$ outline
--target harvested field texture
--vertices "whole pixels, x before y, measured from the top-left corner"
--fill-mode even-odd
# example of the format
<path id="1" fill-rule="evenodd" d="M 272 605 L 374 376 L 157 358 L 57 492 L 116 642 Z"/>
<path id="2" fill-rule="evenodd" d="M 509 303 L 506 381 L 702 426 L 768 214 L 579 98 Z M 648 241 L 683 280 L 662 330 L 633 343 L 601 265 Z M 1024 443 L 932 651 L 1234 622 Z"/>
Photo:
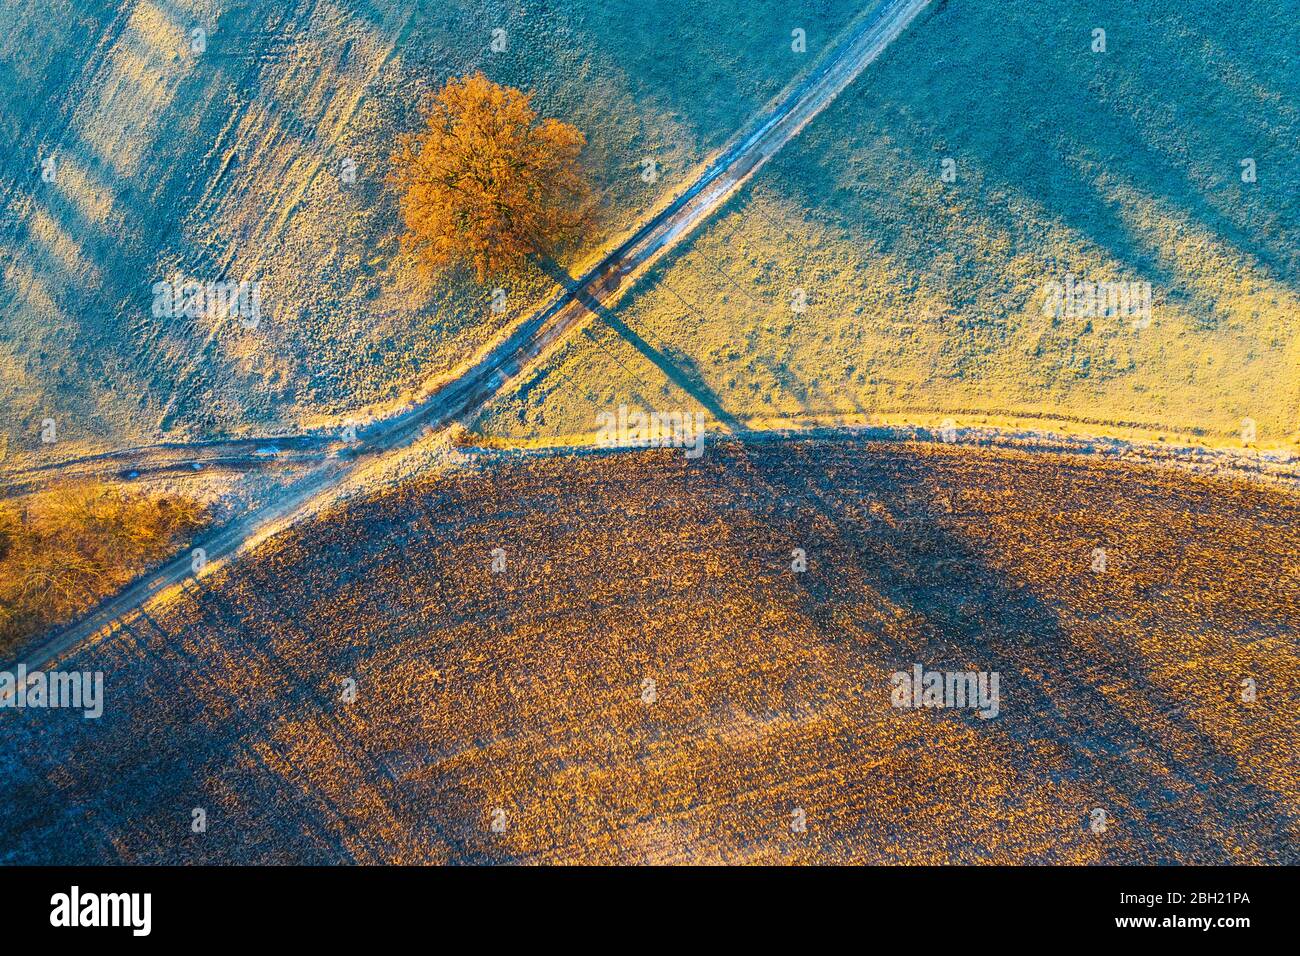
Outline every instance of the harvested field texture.
<path id="1" fill-rule="evenodd" d="M 400 221 L 384 175 L 398 135 L 418 127 L 427 100 L 448 78 L 482 68 L 492 79 L 532 92 L 540 115 L 564 117 L 588 138 L 583 160 L 602 200 L 599 224 L 564 260 L 580 264 L 685 184 L 689 173 L 824 51 L 833 37 L 872 3 L 833 0 L 794 6 L 775 0 L 718 0 L 704 6 L 685 0 L 570 0 L 499 3 L 482 0 L 297 0 L 278 4 L 233 0 L 8 3 L 0 13 L 0 427 L 10 456 L 50 452 L 36 440 L 42 419 L 58 421 L 62 454 L 152 441 L 259 432 L 327 421 L 400 398 L 427 378 L 447 373 L 552 291 L 552 280 L 535 271 L 510 281 L 504 308 L 493 309 L 493 290 L 458 274 L 421 282 L 397 250 Z M 158 315 L 153 288 L 160 283 L 260 282 L 258 315 Z M 806 30 L 807 53 L 791 51 L 791 29 Z"/>
<path id="2" fill-rule="evenodd" d="M 755 427 L 867 418 L 922 422 L 929 416 L 1037 427 L 1044 421 L 1124 434 L 1300 451 L 1300 107 L 1300 60 L 1294 53 L 1295 4 L 1264 1 L 1245 13 L 1227 0 L 1138 0 L 1121 4 L 1074 0 L 998 3 L 950 0 L 936 4 L 795 141 L 622 301 L 502 396 L 475 427 L 482 436 L 546 440 L 591 434 L 596 413 L 622 404 L 657 409 L 686 407 Z M 1094 298 L 1053 299 L 1053 287 L 1106 289 L 1104 313 Z"/>
<path id="3" fill-rule="evenodd" d="M 1300 862 L 1300 565 L 1300 500 L 1290 493 L 1160 470 L 1046 455 L 821 439 L 717 445 L 693 462 L 677 451 L 495 456 L 361 500 L 276 538 L 250 558 L 197 580 L 61 664 L 105 673 L 105 716 L 91 721 L 69 711 L 2 712 L 0 766 L 9 791 L 0 809 L 0 860 L 8 862 L 682 862 Z M 891 674 L 923 668 L 998 673 L 1000 713 L 891 707 Z M 193 809 L 206 811 L 207 832 L 192 832 Z"/>

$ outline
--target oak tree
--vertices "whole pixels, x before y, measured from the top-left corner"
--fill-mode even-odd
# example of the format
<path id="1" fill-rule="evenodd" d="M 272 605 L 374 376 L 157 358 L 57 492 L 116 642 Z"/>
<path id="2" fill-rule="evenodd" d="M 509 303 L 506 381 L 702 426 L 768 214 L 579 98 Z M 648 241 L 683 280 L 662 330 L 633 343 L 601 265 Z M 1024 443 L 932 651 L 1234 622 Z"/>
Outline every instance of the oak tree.
<path id="1" fill-rule="evenodd" d="M 402 193 L 403 243 L 429 269 L 465 264 L 474 268 L 480 280 L 518 269 L 531 253 L 549 255 L 556 244 L 574 237 L 586 222 L 589 191 L 578 161 L 586 138 L 574 127 L 554 119 L 540 119 L 531 104 L 531 93 L 494 83 L 480 73 L 449 80 L 434 99 L 425 130 L 404 137 L 394 155 L 391 180 Z"/>

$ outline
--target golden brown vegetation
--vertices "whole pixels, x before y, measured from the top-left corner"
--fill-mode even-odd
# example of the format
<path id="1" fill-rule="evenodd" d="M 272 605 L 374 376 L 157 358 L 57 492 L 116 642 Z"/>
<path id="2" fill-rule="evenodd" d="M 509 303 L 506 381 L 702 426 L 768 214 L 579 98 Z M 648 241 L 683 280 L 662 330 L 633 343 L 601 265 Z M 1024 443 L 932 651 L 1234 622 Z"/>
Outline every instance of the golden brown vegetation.
<path id="1" fill-rule="evenodd" d="M 17 501 L 0 502 L 0 652 L 7 653 L 25 638 L 74 616 L 169 553 L 207 521 L 204 507 L 192 499 L 146 494 L 126 494 L 108 486 L 86 483 L 59 488 Z"/>
<path id="2" fill-rule="evenodd" d="M 449 80 L 434 100 L 425 131 L 406 137 L 393 157 L 392 183 L 402 191 L 403 246 L 415 252 L 423 265 L 432 269 L 461 264 L 472 265 L 480 279 L 520 268 L 531 253 L 549 254 L 554 245 L 574 237 L 586 219 L 587 188 L 577 160 L 586 138 L 575 128 L 552 118 L 539 121 L 528 93 L 492 82 L 480 72 Z"/>
<path id="3" fill-rule="evenodd" d="M 1011 4 L 935 3 L 914 28 L 620 302 L 617 316 L 634 336 L 601 322 L 569 339 L 495 398 L 476 429 L 488 437 L 533 440 L 590 434 L 593 407 L 697 408 L 702 395 L 750 427 L 792 427 L 856 416 L 861 420 L 976 422 L 1241 448 L 1243 417 L 1254 421 L 1255 447 L 1300 454 L 1300 282 L 1300 112 L 1268 80 L 1276 75 L 1287 14 L 1277 5 L 1241 24 L 1213 14 L 1217 0 L 1159 0 L 1115 6 L 1111 32 L 1143 36 L 1142 56 L 1120 62 L 1077 52 L 1069 0 L 1017 0 Z M 1046 286 L 1067 277 L 1151 283 L 1153 302 L 1147 319 L 1048 309 Z M 1280 151 L 1268 162 L 1286 175 L 1243 183 L 1233 152 L 1265 130 Z M 1114 123 L 1045 134 L 1032 117 L 1112 116 Z M 1180 48 L 1198 51 L 1195 70 L 1168 71 Z M 952 183 L 939 175 L 948 159 L 961 169 Z M 791 309 L 796 289 L 807 293 L 806 311 Z M 1153 35 L 1154 18 L 1170 28 Z"/>
<path id="4" fill-rule="evenodd" d="M 674 451 L 518 458 L 409 483 L 292 531 L 101 641 L 69 663 L 104 670 L 118 686 L 131 686 L 130 706 L 107 711 L 87 748 L 72 721 L 0 722 L 0 750 L 28 754 L 11 776 L 23 800 L 0 808 L 0 844 L 13 858 L 74 863 L 92 857 L 139 862 L 524 861 L 944 862 L 1295 862 L 1300 814 L 1300 672 L 1293 630 L 1300 607 L 1300 501 L 1292 494 L 1149 468 L 1044 455 L 842 441 L 713 446 L 695 463 Z M 999 671 L 1002 714 L 986 721 L 969 712 L 891 708 L 890 674 L 918 662 L 936 668 Z M 228 824 L 196 841 L 175 824 L 175 807 L 199 790 Z M 806 549 L 807 572 L 792 572 L 792 548 Z M 1109 812 L 1105 833 L 1089 827 L 1096 807 Z M 1091 568 L 1095 547 L 1108 550 L 1105 574 Z M 1258 683 L 1256 700 L 1242 700 L 1243 679 Z M 344 679 L 355 680 L 356 700 L 340 699 Z M 806 813 L 806 833 L 791 828 L 796 807 Z M 78 826 L 99 820 L 93 841 Z"/>

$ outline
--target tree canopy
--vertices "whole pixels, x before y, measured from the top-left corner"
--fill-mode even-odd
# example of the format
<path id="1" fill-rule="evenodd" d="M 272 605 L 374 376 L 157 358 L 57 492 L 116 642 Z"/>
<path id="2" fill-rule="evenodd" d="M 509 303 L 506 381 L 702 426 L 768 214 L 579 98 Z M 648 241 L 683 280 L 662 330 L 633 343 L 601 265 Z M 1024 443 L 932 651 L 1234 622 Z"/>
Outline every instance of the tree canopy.
<path id="1" fill-rule="evenodd" d="M 587 220 L 588 189 L 578 159 L 586 138 L 574 127 L 554 119 L 539 119 L 528 93 L 493 82 L 480 73 L 449 80 L 434 99 L 425 130 L 404 137 L 393 157 L 392 182 L 402 191 L 403 243 L 429 269 L 465 264 L 472 267 L 480 280 L 518 269 L 531 253 L 549 254 L 554 245 L 575 236 Z"/>

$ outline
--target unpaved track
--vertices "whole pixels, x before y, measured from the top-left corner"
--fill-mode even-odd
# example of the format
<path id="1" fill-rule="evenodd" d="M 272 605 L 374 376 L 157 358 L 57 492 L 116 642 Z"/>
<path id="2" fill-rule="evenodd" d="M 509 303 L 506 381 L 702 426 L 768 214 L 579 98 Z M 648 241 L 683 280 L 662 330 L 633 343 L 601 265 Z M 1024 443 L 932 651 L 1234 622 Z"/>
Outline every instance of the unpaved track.
<path id="1" fill-rule="evenodd" d="M 61 482 L 84 480 L 108 481 L 119 480 L 129 481 L 148 476 L 209 471 L 249 471 L 324 460 L 339 443 L 333 435 L 291 435 L 279 437 L 255 439 L 222 439 L 189 443 L 161 443 L 82 456 L 11 471 L 0 485 L 0 497 L 21 495 L 47 488 L 54 479 Z"/>
<path id="2" fill-rule="evenodd" d="M 358 440 L 346 458 L 328 450 L 329 441 L 315 450 L 331 454 L 268 502 L 216 530 L 201 541 L 210 568 L 232 558 L 306 511 L 354 470 L 357 458 L 406 446 L 426 430 L 440 428 L 481 406 L 588 314 L 593 304 L 610 302 L 665 253 L 703 221 L 823 109 L 912 22 L 931 0 L 887 0 L 850 28 L 821 66 L 747 126 L 687 189 L 581 277 L 566 283 L 553 300 L 455 377 L 412 406 L 358 429 Z M 29 652 L 23 659 L 29 670 L 46 667 L 154 597 L 193 574 L 189 552 L 139 580 Z M 229 453 L 229 446 L 251 444 L 248 440 L 208 443 L 187 460 L 182 446 L 170 446 L 166 459 L 170 468 Z M 119 471 L 132 465 L 130 452 L 101 456 Z M 268 442 L 317 439 L 321 436 L 285 436 Z"/>

